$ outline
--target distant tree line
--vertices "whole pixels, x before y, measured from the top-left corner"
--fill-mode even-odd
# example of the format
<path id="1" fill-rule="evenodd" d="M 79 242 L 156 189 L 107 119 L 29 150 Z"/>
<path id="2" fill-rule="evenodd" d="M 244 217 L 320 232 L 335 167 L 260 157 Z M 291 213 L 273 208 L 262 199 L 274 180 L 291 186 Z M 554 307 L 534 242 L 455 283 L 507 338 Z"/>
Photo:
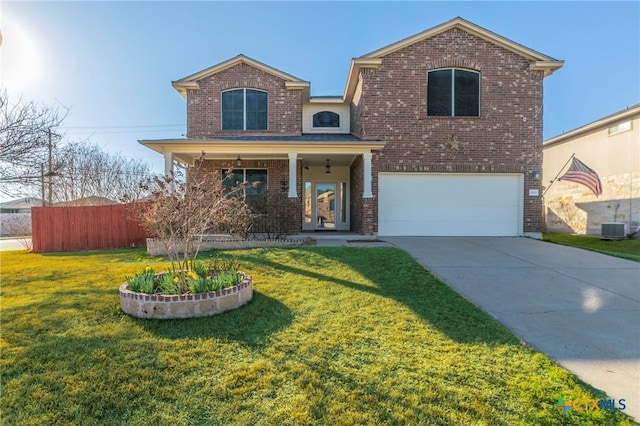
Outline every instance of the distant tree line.
<path id="1" fill-rule="evenodd" d="M 68 202 L 88 197 L 103 197 L 120 202 L 131 201 L 149 195 L 142 184 L 152 176 L 149 164 L 135 159 L 128 158 L 122 155 L 105 152 L 101 147 L 88 141 L 64 142 L 64 137 L 57 132 L 68 112 L 62 113 L 57 109 L 39 105 L 33 101 L 24 101 L 21 97 L 11 103 L 6 90 L 1 90 L 0 95 L 0 193 L 6 196 L 30 195 L 40 197 L 45 192 L 45 199 L 54 202 Z"/>

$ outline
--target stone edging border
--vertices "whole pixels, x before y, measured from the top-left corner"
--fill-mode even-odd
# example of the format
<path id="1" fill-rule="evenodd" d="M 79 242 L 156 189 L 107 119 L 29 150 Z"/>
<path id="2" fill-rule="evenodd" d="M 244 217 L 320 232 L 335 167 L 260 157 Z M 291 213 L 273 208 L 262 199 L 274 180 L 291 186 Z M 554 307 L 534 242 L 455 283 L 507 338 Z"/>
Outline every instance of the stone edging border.
<path id="1" fill-rule="evenodd" d="M 204 317 L 219 314 L 239 307 L 251 301 L 253 296 L 253 285 L 252 278 L 247 274 L 243 274 L 243 281 L 235 286 L 206 293 L 175 295 L 149 294 L 134 292 L 127 289 L 127 283 L 122 284 L 119 289 L 121 309 L 128 314 L 140 318 L 167 319 Z"/>

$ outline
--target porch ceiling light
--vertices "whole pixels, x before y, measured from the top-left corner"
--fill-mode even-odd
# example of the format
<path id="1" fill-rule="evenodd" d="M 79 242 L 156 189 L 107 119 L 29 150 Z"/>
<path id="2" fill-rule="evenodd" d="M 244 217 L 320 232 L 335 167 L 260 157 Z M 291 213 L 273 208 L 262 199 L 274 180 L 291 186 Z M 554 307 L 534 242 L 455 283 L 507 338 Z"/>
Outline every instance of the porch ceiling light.
<path id="1" fill-rule="evenodd" d="M 236 160 L 236 166 L 238 167 L 242 167 L 242 161 L 240 156 L 238 156 Z"/>
<path id="2" fill-rule="evenodd" d="M 325 173 L 330 175 L 331 171 L 330 159 L 327 159 L 326 162 L 325 169 Z"/>

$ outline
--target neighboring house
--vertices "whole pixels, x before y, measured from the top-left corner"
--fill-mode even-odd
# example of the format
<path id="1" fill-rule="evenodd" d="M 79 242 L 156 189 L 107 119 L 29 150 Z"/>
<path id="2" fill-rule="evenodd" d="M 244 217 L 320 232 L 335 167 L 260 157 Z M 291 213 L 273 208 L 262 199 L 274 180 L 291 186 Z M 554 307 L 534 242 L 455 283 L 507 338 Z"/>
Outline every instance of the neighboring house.
<path id="1" fill-rule="evenodd" d="M 171 173 L 174 160 L 191 165 L 204 151 L 206 168 L 221 176 L 232 166 L 240 180 L 264 182 L 246 196 L 284 192 L 290 201 L 290 232 L 332 229 L 384 236 L 399 235 L 539 235 L 542 229 L 541 198 L 543 79 L 561 67 L 563 63 L 459 18 L 455 19 L 352 60 L 344 93 L 340 96 L 310 97 L 310 83 L 242 55 L 173 82 L 173 86 L 187 101 L 187 131 L 185 139 L 145 140 L 139 142 L 165 156 L 166 174 Z"/>
<path id="2" fill-rule="evenodd" d="M 640 221 L 640 104 L 639 104 L 545 141 L 543 145 L 543 181 L 548 187 L 544 196 L 546 215 L 546 227 L 549 232 L 566 232 L 582 234 L 601 234 L 601 223 L 616 222 L 625 223 L 627 232 L 632 232 L 638 229 Z M 566 170 L 566 164 L 573 154 L 580 160 L 599 175 L 602 185 L 602 194 L 597 197 L 587 187 L 568 181 L 552 181 Z"/>
<path id="3" fill-rule="evenodd" d="M 9 213 L 31 213 L 31 207 L 41 207 L 47 204 L 40 199 L 32 197 L 27 197 L 0 203 L 0 213 L 4 214 Z"/>
<path id="4" fill-rule="evenodd" d="M 74 200 L 55 203 L 53 206 L 55 207 L 86 206 L 99 206 L 104 205 L 119 204 L 118 202 L 110 199 L 106 197 L 96 196 L 89 196 Z"/>
<path id="5" fill-rule="evenodd" d="M 27 235 L 31 233 L 31 207 L 41 207 L 46 204 L 40 199 L 32 197 L 28 197 L 0 203 L 0 235 Z"/>

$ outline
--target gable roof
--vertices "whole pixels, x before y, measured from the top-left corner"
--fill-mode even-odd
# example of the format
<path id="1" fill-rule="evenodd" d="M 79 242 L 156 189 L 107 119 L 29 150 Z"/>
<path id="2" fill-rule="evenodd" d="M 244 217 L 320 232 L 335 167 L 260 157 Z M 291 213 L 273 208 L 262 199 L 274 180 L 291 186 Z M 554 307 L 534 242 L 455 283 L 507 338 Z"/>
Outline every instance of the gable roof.
<path id="1" fill-rule="evenodd" d="M 118 202 L 113 200 L 106 197 L 98 196 L 88 196 L 69 201 L 59 202 L 54 205 L 57 206 L 98 206 L 115 204 L 119 204 Z"/>
<path id="2" fill-rule="evenodd" d="M 459 17 L 456 18 L 394 43 L 359 57 L 352 60 L 345 92 L 344 98 L 349 99 L 357 82 L 358 75 L 360 68 L 376 68 L 380 66 L 384 57 L 390 54 L 414 44 L 455 28 L 462 30 L 488 42 L 501 47 L 523 57 L 529 61 L 531 70 L 543 70 L 546 77 L 563 66 L 564 62 L 543 54 L 499 35 Z"/>
<path id="3" fill-rule="evenodd" d="M 359 58 L 380 58 L 401 49 L 420 41 L 433 37 L 438 34 L 448 31 L 454 28 L 458 28 L 493 44 L 497 45 L 513 52 L 533 61 L 545 61 L 558 62 L 558 68 L 562 66 L 563 62 L 524 46 L 470 22 L 460 17 L 456 18 L 394 43 L 364 55 Z"/>
<path id="4" fill-rule="evenodd" d="M 233 67 L 239 64 L 245 64 L 275 76 L 284 80 L 287 88 L 294 89 L 309 89 L 309 82 L 303 80 L 290 74 L 284 72 L 253 59 L 242 54 L 240 54 L 230 59 L 200 71 L 178 80 L 172 82 L 173 87 L 186 99 L 186 89 L 199 89 L 198 82 L 217 73 Z"/>
<path id="5" fill-rule="evenodd" d="M 636 104 L 622 110 L 604 117 L 575 129 L 551 138 L 543 142 L 543 149 L 572 139 L 585 134 L 594 130 L 613 125 L 616 122 L 628 119 L 635 119 L 640 118 L 640 104 Z"/>
<path id="6" fill-rule="evenodd" d="M 29 209 L 32 207 L 39 207 L 49 203 L 43 203 L 42 199 L 31 197 L 22 198 L 8 201 L 0 203 L 0 209 L 4 210 Z"/>

